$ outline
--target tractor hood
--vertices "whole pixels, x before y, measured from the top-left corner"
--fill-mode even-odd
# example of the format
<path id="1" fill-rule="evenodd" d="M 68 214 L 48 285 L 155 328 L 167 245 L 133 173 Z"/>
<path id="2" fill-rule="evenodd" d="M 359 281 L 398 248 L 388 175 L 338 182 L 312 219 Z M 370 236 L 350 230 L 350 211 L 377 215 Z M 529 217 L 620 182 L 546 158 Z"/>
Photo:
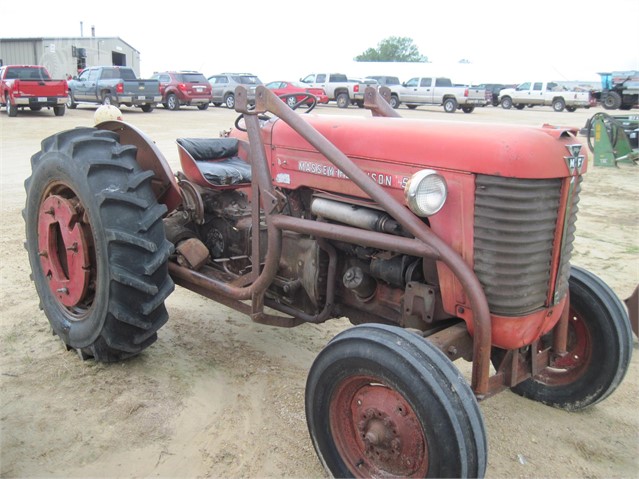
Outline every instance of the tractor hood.
<path id="1" fill-rule="evenodd" d="M 570 176 L 586 170 L 586 149 L 576 137 L 576 129 L 558 128 L 548 125 L 534 127 L 396 118 L 371 117 L 367 118 L 336 116 L 302 115 L 302 117 L 340 150 L 363 168 L 389 174 L 397 170 L 431 168 L 466 173 L 518 178 L 554 178 Z M 304 171 L 331 177 L 323 167 L 330 168 L 330 163 L 283 121 L 275 120 L 264 140 L 270 144 L 271 164 L 277 170 L 279 166 L 286 170 Z"/>

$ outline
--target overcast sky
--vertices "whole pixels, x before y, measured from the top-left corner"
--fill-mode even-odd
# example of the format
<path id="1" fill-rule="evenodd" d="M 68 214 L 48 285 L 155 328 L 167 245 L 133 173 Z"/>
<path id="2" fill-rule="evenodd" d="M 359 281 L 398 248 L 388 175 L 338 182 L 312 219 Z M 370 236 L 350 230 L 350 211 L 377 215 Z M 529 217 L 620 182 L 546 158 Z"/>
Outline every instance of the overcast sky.
<path id="1" fill-rule="evenodd" d="M 537 0 L 525 2 L 495 0 L 403 1 L 321 0 L 238 1 L 192 0 L 172 2 L 144 1 L 112 2 L 31 0 L 27 2 L 3 2 L 0 38 L 80 36 L 82 23 L 84 36 L 90 36 L 93 25 L 97 37 L 119 37 L 141 53 L 141 76 L 150 76 L 154 71 L 184 69 L 199 70 L 207 76 L 224 71 L 243 71 L 255 73 L 264 81 L 297 79 L 315 71 L 338 71 L 353 76 L 381 74 L 398 76 L 404 81 L 421 73 L 450 76 L 455 82 L 475 83 L 486 82 L 516 83 L 531 80 L 566 80 L 599 81 L 598 71 L 639 70 L 639 0 L 614 0 L 585 2 L 558 0 Z M 353 63 L 353 58 L 390 36 L 409 37 L 431 63 L 412 65 Z M 461 59 L 468 59 L 470 64 L 458 64 Z"/>

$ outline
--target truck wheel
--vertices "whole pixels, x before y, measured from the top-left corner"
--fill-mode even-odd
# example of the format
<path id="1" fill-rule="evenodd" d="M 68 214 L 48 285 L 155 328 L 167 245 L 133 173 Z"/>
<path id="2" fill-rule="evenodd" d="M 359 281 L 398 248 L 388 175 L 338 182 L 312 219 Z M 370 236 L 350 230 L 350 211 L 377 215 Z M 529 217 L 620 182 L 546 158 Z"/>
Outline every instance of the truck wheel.
<path id="1" fill-rule="evenodd" d="M 620 95 L 616 92 L 608 92 L 603 99 L 602 104 L 605 109 L 611 110 L 618 109 L 622 103 L 622 99 Z"/>
<path id="2" fill-rule="evenodd" d="M 337 106 L 340 108 L 347 108 L 350 104 L 350 99 L 348 94 L 343 92 L 337 95 L 336 100 Z"/>
<path id="3" fill-rule="evenodd" d="M 140 107 L 143 112 L 148 113 L 153 111 L 154 109 L 154 104 L 142 104 Z"/>
<path id="4" fill-rule="evenodd" d="M 111 94 L 107 93 L 105 93 L 102 98 L 102 105 L 111 105 L 116 107 L 117 109 L 120 106 L 117 100 Z"/>
<path id="5" fill-rule="evenodd" d="M 57 116 L 64 116 L 66 110 L 65 105 L 58 105 L 60 106 L 55 106 L 53 107 L 54 115 Z"/>
<path id="6" fill-rule="evenodd" d="M 476 106 L 462 106 L 461 108 L 464 113 L 471 113 L 474 111 L 475 107 Z"/>
<path id="7" fill-rule="evenodd" d="M 69 90 L 66 104 L 67 108 L 71 109 L 75 109 L 77 108 L 77 104 L 71 91 Z"/>
<path id="8" fill-rule="evenodd" d="M 631 326 L 624 306 L 611 289 L 599 278 L 586 270 L 572 266 L 569 283 L 570 299 L 570 315 L 568 345 L 568 354 L 554 360 L 550 367 L 541 372 L 538 376 L 527 380 L 514 387 L 513 391 L 520 395 L 552 406 L 569 410 L 578 410 L 594 404 L 604 399 L 612 393 L 621 382 L 629 366 L 633 345 Z"/>
<path id="9" fill-rule="evenodd" d="M 202 111 L 207 110 L 209 107 L 209 103 L 205 103 L 197 105 L 197 108 Z"/>
<path id="10" fill-rule="evenodd" d="M 509 97 L 504 97 L 503 99 L 502 97 L 501 104 L 502 108 L 507 109 L 511 109 L 513 105 L 512 99 Z"/>
<path id="11" fill-rule="evenodd" d="M 422 338 L 397 327 L 367 324 L 354 327 L 337 335 L 316 358 L 309 373 L 306 388 L 306 414 L 309 431 L 316 451 L 324 467 L 335 477 L 483 477 L 486 466 L 486 441 L 483 420 L 476 400 L 465 379 L 443 353 Z"/>
<path id="12" fill-rule="evenodd" d="M 414 104 L 408 104 L 406 105 L 409 109 L 413 110 L 416 109 L 418 105 Z"/>
<path id="13" fill-rule="evenodd" d="M 448 98 L 444 100 L 443 107 L 445 112 L 450 113 L 455 113 L 456 110 L 458 105 L 456 100 L 453 98 Z"/>
<path id="14" fill-rule="evenodd" d="M 527 106 L 524 104 L 514 104 L 514 107 L 518 110 L 522 110 Z M 529 108 L 532 108 L 532 105 L 528 105 Z"/>
<path id="15" fill-rule="evenodd" d="M 555 98 L 552 103 L 552 107 L 554 111 L 559 112 L 563 111 L 565 108 L 565 102 L 563 98 Z"/>
<path id="16" fill-rule="evenodd" d="M 397 109 L 400 105 L 400 103 L 399 99 L 397 95 L 391 95 L 390 101 L 390 105 L 393 109 Z"/>
<path id="17" fill-rule="evenodd" d="M 16 117 L 18 112 L 18 110 L 17 106 L 12 104 L 8 96 L 5 98 L 6 110 L 9 117 Z"/>
<path id="18" fill-rule="evenodd" d="M 577 107 L 573 106 L 567 106 L 565 107 L 568 112 L 575 112 L 577 109 Z"/>
<path id="19" fill-rule="evenodd" d="M 228 109 L 234 109 L 235 105 L 235 101 L 234 94 L 230 93 L 228 93 L 224 98 L 224 103 Z"/>
<path id="20" fill-rule="evenodd" d="M 173 247 L 166 239 L 162 219 L 167 207 L 157 203 L 150 183 L 154 175 L 148 171 L 142 171 L 136 161 L 136 147 L 119 145 L 116 133 L 88 128 L 77 128 L 49 137 L 42 142 L 42 149 L 31 158 L 32 174 L 25 182 L 27 200 L 23 215 L 26 225 L 26 244 L 34 282 L 43 309 L 55 334 L 70 348 L 75 348 L 83 359 L 90 356 L 99 361 L 112 362 L 138 354 L 157 339 L 157 330 L 169 319 L 163 302 L 173 290 L 174 284 L 168 274 L 168 259 Z"/>
<path id="21" fill-rule="evenodd" d="M 179 109 L 180 108 L 180 104 L 179 100 L 176 95 L 171 93 L 172 94 L 167 95 L 165 107 L 169 110 L 174 111 Z"/>

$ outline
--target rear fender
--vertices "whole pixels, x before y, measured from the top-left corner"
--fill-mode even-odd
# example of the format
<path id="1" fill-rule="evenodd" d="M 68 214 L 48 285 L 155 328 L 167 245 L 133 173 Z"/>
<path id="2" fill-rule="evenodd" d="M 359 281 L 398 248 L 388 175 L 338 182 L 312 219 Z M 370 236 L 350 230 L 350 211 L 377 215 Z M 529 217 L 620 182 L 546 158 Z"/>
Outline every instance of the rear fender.
<path id="1" fill-rule="evenodd" d="M 140 130 L 130 124 L 119 121 L 107 121 L 100 123 L 95 127 L 99 129 L 112 131 L 118 134 L 120 138 L 120 144 L 125 145 L 132 145 L 137 147 L 137 154 L 136 159 L 141 168 L 146 171 L 152 171 L 155 175 L 152 181 L 152 187 L 158 202 L 167 206 L 169 212 L 177 208 L 182 202 L 180 191 L 176 178 L 171 169 L 167 160 L 151 139 Z"/>

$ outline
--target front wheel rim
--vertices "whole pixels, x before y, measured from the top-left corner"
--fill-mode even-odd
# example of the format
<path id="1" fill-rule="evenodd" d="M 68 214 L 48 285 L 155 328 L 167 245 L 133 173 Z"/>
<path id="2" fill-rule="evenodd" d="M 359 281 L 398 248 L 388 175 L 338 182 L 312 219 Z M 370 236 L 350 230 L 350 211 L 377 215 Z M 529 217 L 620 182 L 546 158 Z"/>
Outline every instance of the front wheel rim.
<path id="1" fill-rule="evenodd" d="M 427 444 L 419 419 L 413 409 L 399 392 L 381 383 L 378 378 L 363 376 L 353 376 L 340 383 L 332 397 L 329 411 L 331 432 L 339 454 L 352 474 L 357 477 L 381 477 L 391 475 L 406 477 L 425 477 L 429 465 Z"/>
<path id="2" fill-rule="evenodd" d="M 581 314 L 571 307 L 570 312 L 567 347 L 566 354 L 556 357 L 549 366 L 536 379 L 544 384 L 551 386 L 557 386 L 571 384 L 578 380 L 587 371 L 593 355 L 592 347 L 593 343 L 590 332 Z"/>

